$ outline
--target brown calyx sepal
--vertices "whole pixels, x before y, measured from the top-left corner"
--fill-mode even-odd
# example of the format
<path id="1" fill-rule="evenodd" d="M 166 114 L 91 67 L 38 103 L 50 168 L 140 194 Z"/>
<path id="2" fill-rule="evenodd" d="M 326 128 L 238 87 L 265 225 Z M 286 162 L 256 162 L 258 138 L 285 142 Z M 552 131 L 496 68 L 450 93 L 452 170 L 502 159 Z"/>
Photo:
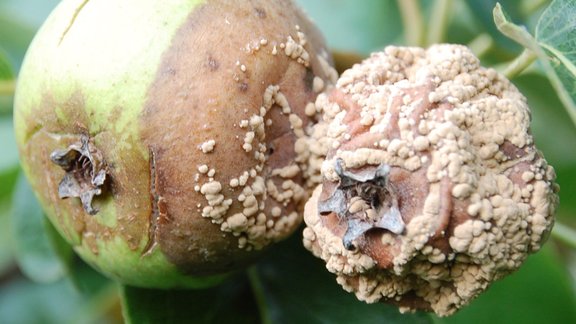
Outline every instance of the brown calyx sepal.
<path id="1" fill-rule="evenodd" d="M 63 168 L 66 172 L 63 178 L 59 184 L 58 191 L 59 197 L 63 199 L 71 197 L 79 197 L 82 203 L 83 208 L 89 215 L 95 215 L 99 211 L 92 206 L 93 197 L 102 194 L 102 187 L 106 179 L 106 168 L 100 153 L 94 146 L 87 135 L 81 135 L 80 141 L 72 144 L 66 149 L 53 151 L 50 155 L 51 161 Z"/>
<path id="2" fill-rule="evenodd" d="M 339 184 L 329 198 L 318 203 L 318 213 L 323 216 L 334 212 L 340 220 L 346 221 L 348 227 L 342 239 L 344 247 L 348 250 L 355 250 L 354 241 L 368 231 L 375 228 L 385 229 L 395 234 L 400 234 L 406 229 L 400 213 L 396 196 L 387 184 L 387 177 L 391 168 L 386 164 L 382 164 L 374 169 L 356 172 L 344 170 L 342 159 L 335 159 L 335 170 L 340 179 Z"/>

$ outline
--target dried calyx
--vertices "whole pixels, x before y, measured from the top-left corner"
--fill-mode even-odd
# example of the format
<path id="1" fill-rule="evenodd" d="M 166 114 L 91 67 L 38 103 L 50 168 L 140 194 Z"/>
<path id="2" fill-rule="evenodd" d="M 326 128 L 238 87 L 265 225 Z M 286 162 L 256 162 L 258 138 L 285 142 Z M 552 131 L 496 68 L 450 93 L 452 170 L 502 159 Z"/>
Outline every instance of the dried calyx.
<path id="1" fill-rule="evenodd" d="M 66 149 L 53 151 L 50 156 L 51 161 L 61 167 L 66 172 L 59 184 L 58 189 L 58 194 L 60 198 L 78 197 L 81 201 L 83 209 L 90 215 L 95 215 L 99 211 L 92 206 L 93 197 L 102 194 L 102 187 L 106 179 L 106 170 L 100 152 L 94 148 L 87 135 L 82 135 L 79 142 L 72 144 Z"/>
<path id="2" fill-rule="evenodd" d="M 354 241 L 366 232 L 376 228 L 385 229 L 395 234 L 400 234 L 404 229 L 404 224 L 398 208 L 398 202 L 394 193 L 387 184 L 387 177 L 390 169 L 388 165 L 382 164 L 375 169 L 361 170 L 354 172 L 343 170 L 342 159 L 336 159 L 335 170 L 340 178 L 340 182 L 329 198 L 318 202 L 318 211 L 321 216 L 334 212 L 340 220 L 347 222 L 347 230 L 341 241 L 347 250 L 355 250 Z"/>
<path id="3" fill-rule="evenodd" d="M 530 114 L 525 98 L 510 82 L 493 70 L 481 67 L 477 58 L 465 47 L 457 45 L 436 45 L 426 50 L 419 48 L 389 47 L 343 73 L 334 90 L 318 96 L 314 108 L 324 116 L 302 147 L 308 148 L 310 164 L 307 173 L 309 179 L 322 181 L 305 207 L 304 246 L 326 262 L 327 269 L 336 274 L 338 283 L 361 300 L 371 303 L 383 301 L 397 304 L 402 312 L 423 309 L 445 316 L 453 313 L 481 293 L 494 281 L 516 270 L 530 253 L 539 250 L 552 228 L 553 216 L 558 200 L 554 171 L 536 148 L 529 130 Z"/>

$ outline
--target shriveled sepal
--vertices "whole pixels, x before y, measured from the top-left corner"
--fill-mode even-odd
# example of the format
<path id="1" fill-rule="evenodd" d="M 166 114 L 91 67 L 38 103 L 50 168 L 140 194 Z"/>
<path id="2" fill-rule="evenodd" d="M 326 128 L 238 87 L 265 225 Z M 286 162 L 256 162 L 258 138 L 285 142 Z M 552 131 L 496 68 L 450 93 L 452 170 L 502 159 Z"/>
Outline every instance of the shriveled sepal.
<path id="1" fill-rule="evenodd" d="M 79 197 L 82 203 L 83 208 L 89 215 L 94 215 L 99 211 L 92 206 L 93 197 L 102 194 L 102 187 L 106 180 L 106 166 L 99 151 L 91 144 L 88 136 L 82 135 L 79 142 L 74 143 L 66 149 L 53 151 L 50 156 L 51 161 L 63 168 L 66 172 L 59 184 L 58 191 L 60 198 Z"/>
<path id="2" fill-rule="evenodd" d="M 395 234 L 401 234 L 404 230 L 405 226 L 400 213 L 396 196 L 389 186 L 387 180 L 390 170 L 389 165 L 383 164 L 374 169 L 355 172 L 344 170 L 342 159 L 335 159 L 335 170 L 340 179 L 340 183 L 328 199 L 318 203 L 318 214 L 325 215 L 333 212 L 337 214 L 338 218 L 347 222 L 348 227 L 343 239 L 343 244 L 349 251 L 354 249 L 354 241 L 369 230 L 376 228 L 385 229 Z"/>

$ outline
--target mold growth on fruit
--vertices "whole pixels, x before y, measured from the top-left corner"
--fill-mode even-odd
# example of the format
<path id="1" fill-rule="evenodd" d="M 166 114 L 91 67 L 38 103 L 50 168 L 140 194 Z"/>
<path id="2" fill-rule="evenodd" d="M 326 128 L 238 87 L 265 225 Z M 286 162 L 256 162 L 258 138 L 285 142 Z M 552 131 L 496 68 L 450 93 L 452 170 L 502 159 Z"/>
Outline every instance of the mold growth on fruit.
<path id="1" fill-rule="evenodd" d="M 529 130 L 530 114 L 525 98 L 511 83 L 494 70 L 481 67 L 478 60 L 466 47 L 455 45 L 436 45 L 428 49 L 389 47 L 343 73 L 334 90 L 318 97 L 310 112 L 322 112 L 322 122 L 315 126 L 308 139 L 300 140 L 299 149 L 310 162 L 308 177 L 314 181 L 322 181 L 305 207 L 304 245 L 318 257 L 324 259 L 328 270 L 336 274 L 338 283 L 361 300 L 371 303 L 381 301 L 397 304 L 402 311 L 431 310 L 442 316 L 450 315 L 473 299 L 494 281 L 516 270 L 529 254 L 539 250 L 553 226 L 553 216 L 558 200 L 554 171 L 536 148 Z M 382 200 L 385 208 L 373 213 Z M 390 223 L 380 224 L 385 218 Z"/>
<path id="2" fill-rule="evenodd" d="M 265 90 L 262 96 L 262 105 L 257 113 L 238 122 L 238 127 L 245 131 L 242 143 L 242 149 L 254 159 L 255 165 L 238 176 L 229 180 L 229 185 L 232 190 L 240 192 L 235 199 L 242 206 L 241 211 L 225 217 L 228 210 L 233 203 L 233 199 L 224 200 L 224 195 L 219 191 L 213 200 L 202 190 L 206 184 L 202 185 L 200 192 L 205 195 L 209 205 L 202 208 L 202 216 L 211 218 L 212 222 L 220 225 L 221 231 L 231 233 L 238 238 L 238 248 L 250 250 L 254 249 L 258 250 L 270 243 L 288 235 L 301 219 L 295 210 L 282 216 L 283 207 L 290 205 L 296 206 L 303 203 L 306 197 L 305 191 L 296 180 L 300 173 L 300 168 L 295 164 L 271 169 L 267 168 L 271 143 L 266 143 L 266 128 L 272 126 L 271 110 L 278 109 L 281 117 L 287 119 L 290 124 L 291 130 L 296 137 L 304 136 L 303 128 L 303 122 L 298 115 L 294 114 L 286 97 L 280 90 L 279 85 L 269 85 Z M 204 174 L 208 167 L 200 166 L 199 173 Z M 277 147 L 282 151 L 287 148 Z M 271 203 L 274 207 L 270 208 Z"/>
<path id="3" fill-rule="evenodd" d="M 257 1 L 227 15 L 223 20 L 213 19 L 211 15 L 221 17 L 221 9 L 208 5 L 200 7 L 183 27 L 173 42 L 174 48 L 167 50 L 158 71 L 157 77 L 150 89 L 140 122 L 144 144 L 155 149 L 154 163 L 157 182 L 152 174 L 148 186 L 161 197 L 166 209 L 166 222 L 150 223 L 149 242 L 157 241 L 146 246 L 146 251 L 160 251 L 184 273 L 205 274 L 215 269 L 231 269 L 240 267 L 263 249 L 293 233 L 302 221 L 302 211 L 311 188 L 304 185 L 303 169 L 307 161 L 296 161 L 295 142 L 305 136 L 306 131 L 320 115 L 307 115 L 303 110 L 320 92 L 333 84 L 336 73 L 330 65 L 330 56 L 323 46 L 321 36 L 299 11 L 286 15 L 289 3 L 284 1 L 279 9 L 276 2 Z M 220 43 L 206 38 L 204 23 L 221 31 L 219 37 L 229 37 L 230 45 L 225 52 Z M 260 19 L 247 19 L 257 14 L 253 7 L 261 2 L 269 20 L 274 17 L 274 29 Z M 203 52 L 183 60 L 180 53 L 197 53 L 200 47 Z M 232 3 L 224 2 L 227 11 Z M 251 33 L 238 33 L 249 29 Z"/>
<path id="4" fill-rule="evenodd" d="M 102 194 L 102 187 L 106 179 L 106 166 L 99 151 L 94 146 L 87 135 L 81 135 L 80 141 L 71 145 L 66 149 L 53 151 L 50 155 L 51 161 L 61 167 L 66 172 L 58 187 L 58 194 L 61 199 L 73 197 L 77 197 L 81 200 L 83 209 L 90 215 L 94 215 L 99 211 L 92 206 L 93 197 Z"/>
<path id="5" fill-rule="evenodd" d="M 299 101 L 289 102 L 290 92 L 285 93 L 279 84 L 268 84 L 260 96 L 261 106 L 253 112 L 244 108 L 244 117 L 235 123 L 233 128 L 240 129 L 243 135 L 237 136 L 241 149 L 253 163 L 239 174 L 220 184 L 209 174 L 209 165 L 203 165 L 198 168 L 195 190 L 205 196 L 207 204 L 197 204 L 204 218 L 210 218 L 212 223 L 220 225 L 220 230 L 238 238 L 238 247 L 247 251 L 260 249 L 287 236 L 302 219 L 298 211 L 308 196 L 307 191 L 302 185 L 302 164 L 293 163 L 286 164 L 291 158 L 288 154 L 294 147 L 294 139 L 304 138 L 307 124 L 306 113 L 302 114 Z M 336 73 L 327 61 L 322 55 L 310 58 L 307 36 L 299 26 L 294 25 L 294 36 L 286 36 L 286 42 L 260 37 L 244 46 L 246 58 L 235 59 L 232 77 L 244 94 L 253 87 L 249 85 L 252 70 L 257 73 L 258 69 L 250 64 L 256 55 L 264 56 L 271 55 L 270 59 L 282 62 L 288 58 L 305 67 L 305 76 L 302 80 L 308 92 L 315 95 L 334 82 Z M 207 193 L 202 190 L 204 186 L 218 183 L 220 191 L 213 193 Z M 273 151 L 285 157 L 275 161 L 270 159 Z M 269 44 L 273 45 L 272 52 L 260 50 Z M 313 61 L 318 72 L 313 71 Z M 203 178 L 206 174 L 209 178 L 207 182 Z M 277 53 L 276 47 L 283 50 Z M 290 105 L 296 104 L 296 110 Z M 275 128 L 284 129 L 278 132 Z"/>
<path id="6" fill-rule="evenodd" d="M 213 151 L 216 144 L 215 140 L 209 140 L 205 142 L 203 142 L 200 146 L 200 150 L 204 153 L 209 153 Z"/>

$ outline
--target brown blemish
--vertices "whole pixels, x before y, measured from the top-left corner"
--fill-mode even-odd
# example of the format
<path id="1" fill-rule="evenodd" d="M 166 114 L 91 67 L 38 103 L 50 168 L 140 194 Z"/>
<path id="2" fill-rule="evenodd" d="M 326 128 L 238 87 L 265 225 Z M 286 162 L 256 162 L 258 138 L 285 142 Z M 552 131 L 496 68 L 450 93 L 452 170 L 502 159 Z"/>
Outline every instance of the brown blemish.
<path id="1" fill-rule="evenodd" d="M 88 129 L 91 117 L 86 110 L 84 96 L 81 91 L 75 91 L 67 98 L 57 102 L 49 92 L 42 94 L 41 106 L 33 107 L 30 114 L 26 115 L 25 144 L 20 147 L 20 154 L 30 170 L 30 178 L 34 179 L 33 186 L 50 219 L 72 245 L 88 247 L 83 241 L 84 233 L 89 232 L 100 242 L 104 243 L 113 238 L 118 237 L 125 239 L 131 249 L 137 249 L 146 233 L 144 229 L 149 200 L 147 196 L 140 194 L 147 185 L 147 177 L 136 176 L 147 162 L 142 159 L 138 149 L 130 150 L 120 149 L 117 142 L 124 134 L 116 133 L 112 130 L 98 129 Z M 116 226 L 112 227 L 102 224 L 102 218 L 89 215 L 82 207 L 78 199 L 61 200 L 58 196 L 58 184 L 66 172 L 50 161 L 50 152 L 81 142 L 81 134 L 89 136 L 90 142 L 97 146 L 106 165 L 107 176 L 100 195 L 94 197 L 94 205 L 102 207 L 111 204 L 110 210 L 115 210 Z M 109 123 L 113 125 L 118 116 L 122 114 L 122 109 L 118 106 L 118 113 L 111 112 Z M 136 148 L 140 145 L 131 138 L 125 140 L 127 145 Z"/>
<path id="2" fill-rule="evenodd" d="M 456 221 L 456 218 L 452 216 L 453 209 L 452 190 L 453 184 L 448 177 L 443 177 L 440 183 L 440 200 L 439 217 L 436 230 L 433 237 L 441 237 L 443 232 L 449 227 L 450 222 Z M 461 216 L 467 216 L 466 214 Z"/>
<path id="3" fill-rule="evenodd" d="M 385 231 L 381 229 L 374 229 L 369 231 L 357 241 L 358 249 L 361 253 L 368 255 L 377 263 L 377 267 L 381 269 L 389 269 L 393 267 L 393 262 L 394 258 L 400 251 L 400 240 L 396 238 L 396 244 L 388 245 L 381 244 L 381 238 Z"/>
<path id="4" fill-rule="evenodd" d="M 386 301 L 392 304 L 396 305 L 400 307 L 407 307 L 411 309 L 416 309 L 428 311 L 432 311 L 431 304 L 423 299 L 422 297 L 417 295 L 415 291 L 410 291 L 404 294 L 400 300 L 395 300 L 394 298 L 386 299 Z"/>
<path id="5" fill-rule="evenodd" d="M 389 184 L 395 193 L 398 200 L 398 205 L 403 221 L 407 224 L 423 209 L 424 202 L 429 190 L 429 183 L 422 184 L 421 180 L 425 175 L 425 169 L 420 169 L 415 172 L 410 172 L 401 168 L 393 167 L 390 172 L 389 179 Z M 385 231 L 379 229 L 367 232 L 364 238 L 358 242 L 358 250 L 363 253 L 368 255 L 375 260 L 379 268 L 388 269 L 392 267 L 394 258 L 400 251 L 400 244 L 392 245 L 382 245 L 380 238 Z M 393 236 L 398 243 L 403 234 Z"/>
<path id="6" fill-rule="evenodd" d="M 507 159 L 511 160 L 515 160 L 519 159 L 523 157 L 527 154 L 525 148 L 522 148 L 518 147 L 507 140 L 505 140 L 500 146 L 499 148 L 501 152 L 505 155 Z"/>
<path id="7" fill-rule="evenodd" d="M 305 89 L 308 93 L 309 92 L 313 91 L 313 87 L 315 75 L 311 68 L 306 68 L 306 72 L 304 76 L 304 81 Z"/>
<path id="8" fill-rule="evenodd" d="M 248 83 L 244 82 L 242 82 L 238 85 L 238 89 L 242 92 L 246 92 L 248 89 Z"/>
<path id="9" fill-rule="evenodd" d="M 414 172 L 411 172 L 398 167 L 393 167 L 390 172 L 389 181 L 391 187 L 392 187 L 398 198 L 398 204 L 403 220 L 406 224 L 410 222 L 414 216 L 418 215 L 418 211 L 422 210 L 425 199 L 429 191 L 429 183 L 422 183 L 422 178 L 425 177 L 425 169 L 422 168 Z"/>
<path id="10" fill-rule="evenodd" d="M 149 218 L 148 241 L 142 253 L 144 255 L 149 254 L 157 244 L 158 220 L 160 216 L 159 207 L 159 201 L 161 197 L 158 193 L 157 186 L 156 158 L 156 154 L 152 148 L 150 148 L 149 152 L 150 186 L 151 210 Z"/>
<path id="11" fill-rule="evenodd" d="M 348 125 L 348 130 L 345 132 L 350 135 L 351 138 L 353 138 L 355 143 L 366 142 L 364 139 L 360 140 L 360 137 L 366 136 L 366 135 L 370 136 L 369 132 L 369 126 L 363 125 L 356 121 L 360 120 L 360 114 L 362 110 L 360 106 L 349 97 L 344 94 L 338 89 L 334 89 L 330 94 L 330 100 L 336 103 L 340 106 L 342 110 L 346 110 L 346 115 L 343 120 L 343 123 Z"/>
<path id="12" fill-rule="evenodd" d="M 267 16 L 266 11 L 264 9 L 260 8 L 255 8 L 256 16 L 261 19 L 265 19 Z"/>
<path id="13" fill-rule="evenodd" d="M 215 59 L 211 56 L 208 57 L 208 62 L 207 64 L 210 71 L 213 72 L 217 71 L 219 69 L 220 63 Z"/>
<path id="14" fill-rule="evenodd" d="M 251 174 L 245 186 L 253 186 L 255 179 L 252 174 L 268 180 L 275 168 L 287 166 L 294 158 L 295 134 L 287 117 L 276 104 L 262 117 L 273 122 L 265 127 L 265 138 L 254 140 L 254 149 L 260 144 L 274 143 L 276 149 L 264 166 L 257 161 L 254 154 L 246 154 L 237 140 L 245 138 L 246 129 L 232 126 L 253 115 L 260 115 L 263 104 L 263 94 L 269 85 L 278 85 L 288 100 L 292 112 L 302 118 L 304 126 L 308 123 L 304 110 L 306 103 L 314 100 L 316 94 L 306 89 L 304 82 L 306 69 L 291 58 L 284 55 L 272 56 L 269 51 L 246 50 L 246 46 L 254 42 L 254 35 L 272 44 L 279 44 L 294 27 L 296 21 L 311 38 L 306 47 L 313 54 L 315 32 L 309 32 L 309 26 L 300 13 L 292 14 L 291 4 L 279 8 L 268 1 L 254 1 L 254 6 L 261 9 L 261 18 L 276 18 L 272 27 L 260 19 L 254 19 L 254 8 L 250 6 L 237 7 L 234 3 L 217 1 L 198 7 L 187 19 L 173 37 L 171 45 L 163 54 L 158 72 L 167 66 L 174 67 L 179 73 L 172 75 L 158 73 L 149 88 L 139 124 L 144 144 L 155 149 L 155 175 L 158 179 L 155 184 L 159 210 L 163 207 L 170 220 L 157 225 L 155 238 L 159 248 L 169 261 L 184 273 L 200 275 L 240 266 L 250 261 L 248 257 L 255 254 L 239 247 L 239 238 L 220 229 L 220 223 L 232 215 L 243 212 L 244 208 L 238 197 L 243 188 L 229 187 L 230 182 L 246 172 Z M 232 202 L 228 210 L 214 217 L 202 213 L 211 201 L 199 190 L 208 182 L 219 182 L 223 189 L 217 194 Z M 217 143 L 216 150 L 204 155 L 200 150 L 189 150 L 210 139 Z M 217 172 L 211 181 L 202 176 L 196 177 L 197 166 L 204 164 Z M 178 53 L 194 53 L 200 47 L 207 53 L 229 52 L 226 58 L 206 55 L 191 55 L 185 59 Z M 266 207 L 260 212 L 265 215 L 275 204 L 270 196 L 260 195 L 257 202 Z M 310 69 L 320 77 L 325 78 L 316 55 L 311 55 Z M 210 69 L 210 59 L 216 60 L 219 73 L 210 73 L 209 78 L 199 73 Z M 243 78 L 236 61 L 244 63 L 251 78 L 242 85 Z M 290 202 L 282 210 L 287 214 L 299 208 L 301 203 Z M 186 85 L 187 100 L 175 100 L 182 91 L 182 85 Z M 220 17 L 223 11 L 227 12 L 227 24 L 213 17 Z M 269 241 L 276 239 L 273 232 L 266 232 Z M 295 229 L 294 225 L 288 224 L 282 233 Z M 278 188 L 284 183 L 280 180 L 272 179 Z M 296 183 L 301 182 L 301 175 L 290 179 Z M 207 31 L 217 36 L 217 41 L 207 35 Z"/>
<path id="15" fill-rule="evenodd" d="M 163 72 L 164 73 L 168 75 L 175 76 L 177 72 L 175 68 L 171 67 L 166 67 Z"/>

